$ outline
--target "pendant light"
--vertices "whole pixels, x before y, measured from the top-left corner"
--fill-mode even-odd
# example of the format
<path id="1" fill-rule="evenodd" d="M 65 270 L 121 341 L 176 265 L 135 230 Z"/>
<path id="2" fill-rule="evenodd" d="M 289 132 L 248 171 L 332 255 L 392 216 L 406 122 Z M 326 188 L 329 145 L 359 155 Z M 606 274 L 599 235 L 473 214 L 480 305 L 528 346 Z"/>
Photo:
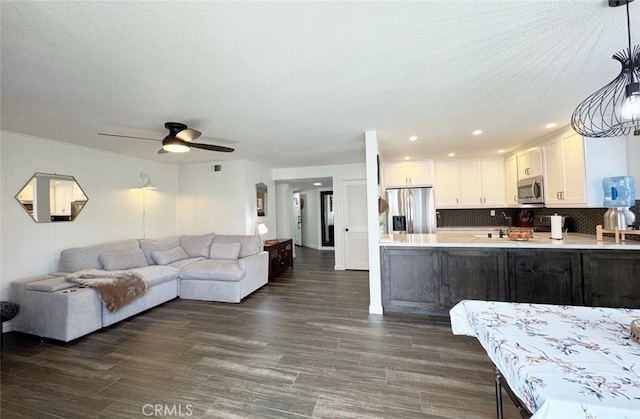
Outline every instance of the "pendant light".
<path id="1" fill-rule="evenodd" d="M 588 97 L 578 105 L 572 116 L 571 121 L 572 128 L 581 135 L 594 138 L 623 136 L 632 132 L 636 135 L 640 135 L 640 46 L 636 45 L 632 49 L 631 40 L 629 3 L 635 0 L 609 0 L 609 6 L 614 7 L 626 5 L 628 41 L 628 49 L 617 52 L 612 58 L 620 63 L 622 67 L 620 74 L 611 82 Z"/>

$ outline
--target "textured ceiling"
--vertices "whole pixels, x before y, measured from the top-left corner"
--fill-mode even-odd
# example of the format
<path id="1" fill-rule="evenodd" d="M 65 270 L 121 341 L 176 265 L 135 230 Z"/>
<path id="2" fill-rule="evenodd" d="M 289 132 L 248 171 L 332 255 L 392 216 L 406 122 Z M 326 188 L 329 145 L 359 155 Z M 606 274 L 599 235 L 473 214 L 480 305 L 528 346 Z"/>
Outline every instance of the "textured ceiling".
<path id="1" fill-rule="evenodd" d="M 383 159 L 394 160 L 406 156 L 443 158 L 451 151 L 461 157 L 495 155 L 498 149 L 512 150 L 549 132 L 543 126 L 549 122 L 567 125 L 574 107 L 588 95 L 614 78 L 621 69 L 610 57 L 626 45 L 626 17 L 624 8 L 610 8 L 601 0 L 507 1 L 475 1 L 369 2 L 1 2 L 1 129 L 179 164 L 245 158 L 275 168 L 364 162 L 364 130 L 377 130 Z M 200 141 L 237 148 L 232 155 L 195 150 L 185 154 L 157 154 L 158 142 L 97 136 L 101 132 L 163 139 L 165 121 L 179 121 L 203 132 Z M 630 4 L 636 43 L 640 43 L 640 1 Z M 470 135 L 475 128 L 485 131 L 481 136 Z M 407 142 L 410 135 L 418 135 L 418 141 Z"/>

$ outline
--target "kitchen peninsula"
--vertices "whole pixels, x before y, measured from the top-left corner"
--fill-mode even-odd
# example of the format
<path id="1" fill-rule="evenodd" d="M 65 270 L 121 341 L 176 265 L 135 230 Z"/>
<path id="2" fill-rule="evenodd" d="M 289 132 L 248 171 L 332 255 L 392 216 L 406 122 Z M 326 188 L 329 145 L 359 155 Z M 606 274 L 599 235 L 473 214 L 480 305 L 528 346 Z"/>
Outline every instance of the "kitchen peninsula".
<path id="1" fill-rule="evenodd" d="M 409 234 L 381 235 L 380 241 L 383 308 L 385 312 L 417 313 L 431 315 L 448 315 L 448 310 L 461 300 L 467 299 L 634 308 L 640 307 L 640 241 L 631 241 L 617 244 L 609 237 L 598 243 L 595 235 L 567 233 L 562 241 L 548 238 L 549 233 L 537 233 L 532 240 L 516 241 L 500 237 L 497 229 L 451 229 L 436 234 Z"/>

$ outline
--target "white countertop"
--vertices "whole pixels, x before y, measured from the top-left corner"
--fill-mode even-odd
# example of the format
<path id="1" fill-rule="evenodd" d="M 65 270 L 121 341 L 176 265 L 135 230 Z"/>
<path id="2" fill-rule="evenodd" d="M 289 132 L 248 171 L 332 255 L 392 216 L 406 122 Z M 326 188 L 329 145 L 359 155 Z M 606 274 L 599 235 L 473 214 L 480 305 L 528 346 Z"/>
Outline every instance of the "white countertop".
<path id="1" fill-rule="evenodd" d="M 447 228 L 438 229 L 438 234 L 380 234 L 380 246 L 404 246 L 427 247 L 490 247 L 513 248 L 553 248 L 576 249 L 599 249 L 622 250 L 640 250 L 640 241 L 630 239 L 617 245 L 612 237 L 604 237 L 603 242 L 598 242 L 595 235 L 572 233 L 565 233 L 562 240 L 552 240 L 549 232 L 536 232 L 531 240 L 523 241 L 515 241 L 508 238 L 499 238 L 498 234 L 492 233 L 493 238 L 486 238 L 486 234 L 494 229 L 490 227 L 466 228 L 455 229 Z"/>

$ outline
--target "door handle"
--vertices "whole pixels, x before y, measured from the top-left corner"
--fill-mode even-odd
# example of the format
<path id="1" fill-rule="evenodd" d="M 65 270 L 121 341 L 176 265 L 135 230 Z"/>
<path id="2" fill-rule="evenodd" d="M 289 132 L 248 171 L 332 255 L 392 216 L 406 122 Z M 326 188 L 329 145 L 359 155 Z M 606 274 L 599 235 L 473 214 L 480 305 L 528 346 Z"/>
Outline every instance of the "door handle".
<path id="1" fill-rule="evenodd" d="M 345 228 L 345 231 L 347 232 L 350 230 L 347 228 Z"/>

